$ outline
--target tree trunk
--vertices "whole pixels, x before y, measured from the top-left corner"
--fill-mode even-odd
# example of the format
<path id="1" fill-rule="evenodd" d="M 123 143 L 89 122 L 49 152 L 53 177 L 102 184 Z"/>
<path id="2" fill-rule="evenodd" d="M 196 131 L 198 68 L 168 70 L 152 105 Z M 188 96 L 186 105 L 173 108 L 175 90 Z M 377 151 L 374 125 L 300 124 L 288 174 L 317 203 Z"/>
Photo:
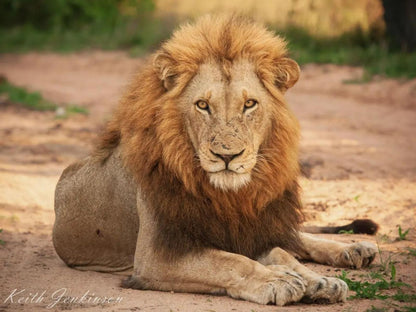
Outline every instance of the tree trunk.
<path id="1" fill-rule="evenodd" d="M 407 52 L 416 50 L 416 0 L 382 0 L 385 12 L 384 17 L 386 25 L 386 29 L 390 42 L 391 48 L 397 48 Z"/>

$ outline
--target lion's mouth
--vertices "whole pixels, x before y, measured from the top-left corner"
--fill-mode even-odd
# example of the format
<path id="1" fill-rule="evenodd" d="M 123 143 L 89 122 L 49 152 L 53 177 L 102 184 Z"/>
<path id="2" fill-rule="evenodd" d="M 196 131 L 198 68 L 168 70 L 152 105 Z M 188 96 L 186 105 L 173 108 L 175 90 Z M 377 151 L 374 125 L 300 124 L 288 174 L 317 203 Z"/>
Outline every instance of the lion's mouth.
<path id="1" fill-rule="evenodd" d="M 228 168 L 226 169 L 222 169 L 214 171 L 208 171 L 209 174 L 215 174 L 219 173 L 228 174 L 241 174 L 237 172 L 229 169 Z"/>
<path id="2" fill-rule="evenodd" d="M 218 168 L 207 170 L 206 171 L 210 174 L 222 173 L 225 174 L 245 174 L 247 173 L 246 166 L 243 164 L 241 164 L 236 167 L 235 165 L 231 170 L 230 166 L 226 166 L 222 168 Z"/>
<path id="3" fill-rule="evenodd" d="M 211 184 L 218 188 L 225 190 L 231 190 L 235 191 L 244 186 L 248 184 L 251 180 L 251 173 L 238 173 L 234 171 L 227 169 L 217 171 L 213 172 L 208 172 L 210 181 Z"/>

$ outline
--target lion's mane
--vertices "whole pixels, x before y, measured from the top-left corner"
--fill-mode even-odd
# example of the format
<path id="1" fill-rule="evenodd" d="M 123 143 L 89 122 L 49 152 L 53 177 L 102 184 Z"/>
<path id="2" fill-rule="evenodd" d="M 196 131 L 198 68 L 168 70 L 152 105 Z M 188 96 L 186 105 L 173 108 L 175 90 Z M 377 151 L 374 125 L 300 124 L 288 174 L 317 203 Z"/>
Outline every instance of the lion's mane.
<path id="1" fill-rule="evenodd" d="M 171 39 L 165 43 L 143 70 L 134 80 L 102 137 L 96 154 L 104 160 L 115 146 L 120 145 L 126 168 L 131 171 L 139 186 L 148 207 L 153 214 L 157 225 L 157 233 L 154 243 L 156 249 L 170 259 L 203 248 L 216 248 L 245 255 L 253 259 L 270 249 L 277 246 L 298 252 L 301 247 L 297 234 L 298 226 L 302 218 L 297 179 L 299 171 L 298 162 L 298 146 L 299 134 L 298 125 L 284 101 L 281 88 L 291 77 L 282 68 L 287 52 L 284 40 L 258 25 L 236 16 L 208 17 L 201 19 L 196 25 L 187 25 L 176 31 Z M 211 185 L 206 173 L 200 166 L 187 132 L 182 115 L 176 104 L 183 91 L 202 63 L 210 59 L 222 63 L 225 74 L 231 63 L 241 58 L 249 59 L 255 66 L 257 75 L 274 99 L 272 127 L 260 148 L 258 160 L 252 174 L 251 182 L 237 191 L 223 191 Z"/>

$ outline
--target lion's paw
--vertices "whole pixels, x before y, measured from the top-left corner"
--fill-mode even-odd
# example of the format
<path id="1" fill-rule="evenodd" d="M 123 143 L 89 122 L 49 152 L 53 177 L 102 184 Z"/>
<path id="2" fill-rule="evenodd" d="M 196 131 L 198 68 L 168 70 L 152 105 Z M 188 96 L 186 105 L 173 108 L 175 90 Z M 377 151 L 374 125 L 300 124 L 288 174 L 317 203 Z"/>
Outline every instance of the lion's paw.
<path id="1" fill-rule="evenodd" d="M 312 302 L 317 303 L 326 303 L 345 302 L 347 295 L 348 291 L 348 287 L 346 283 L 338 278 L 328 277 L 321 277 L 316 279 L 308 281 L 308 285 L 305 294 L 304 298 L 302 298 L 302 301 L 308 303 Z"/>
<path id="2" fill-rule="evenodd" d="M 280 306 L 290 303 L 300 301 L 305 294 L 307 284 L 305 280 L 295 272 L 291 271 L 292 272 L 273 272 L 265 278 L 259 278 L 251 279 L 245 286 L 227 290 L 227 292 L 231 297 L 236 298 L 243 299 L 261 304 L 274 304 Z"/>
<path id="3" fill-rule="evenodd" d="M 375 257 L 378 250 L 376 246 L 369 242 L 360 242 L 347 245 L 347 246 L 341 253 L 338 257 L 336 264 L 340 266 L 353 268 L 358 269 L 365 267 L 372 263 Z"/>

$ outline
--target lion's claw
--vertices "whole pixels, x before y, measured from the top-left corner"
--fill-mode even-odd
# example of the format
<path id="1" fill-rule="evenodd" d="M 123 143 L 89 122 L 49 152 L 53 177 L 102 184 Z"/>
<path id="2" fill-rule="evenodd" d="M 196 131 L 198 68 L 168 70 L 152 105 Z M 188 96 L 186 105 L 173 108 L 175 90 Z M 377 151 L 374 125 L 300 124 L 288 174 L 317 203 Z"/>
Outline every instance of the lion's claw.
<path id="1" fill-rule="evenodd" d="M 308 281 L 308 286 L 305 295 L 302 299 L 303 302 L 326 303 L 345 302 L 347 295 L 348 291 L 348 287 L 346 283 L 338 278 L 328 277 L 321 277 L 312 281 Z"/>
<path id="2" fill-rule="evenodd" d="M 347 246 L 341 253 L 337 261 L 337 265 L 357 269 L 368 266 L 370 264 L 371 264 L 375 257 L 377 252 L 377 248 L 374 244 L 367 242 L 357 242 L 359 243 L 354 243 Z"/>
<path id="3" fill-rule="evenodd" d="M 273 270 L 269 274 L 260 279 L 254 279 L 248 282 L 244 288 L 239 290 L 233 289 L 228 289 L 227 291 L 230 296 L 235 298 L 239 298 L 262 304 L 274 304 L 280 306 L 293 302 L 298 302 L 305 294 L 307 283 L 300 275 L 293 271 L 288 271 L 274 270 L 270 267 L 281 267 L 279 266 L 268 266 L 268 268 Z"/>

